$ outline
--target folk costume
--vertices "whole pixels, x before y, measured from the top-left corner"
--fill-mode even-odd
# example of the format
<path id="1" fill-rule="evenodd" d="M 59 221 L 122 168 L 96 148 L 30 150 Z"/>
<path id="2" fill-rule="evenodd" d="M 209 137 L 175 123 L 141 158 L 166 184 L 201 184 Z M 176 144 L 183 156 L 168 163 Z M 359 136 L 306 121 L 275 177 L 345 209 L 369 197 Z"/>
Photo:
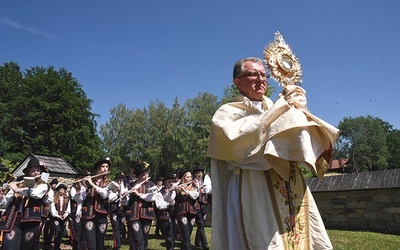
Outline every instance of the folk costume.
<path id="1" fill-rule="evenodd" d="M 150 181 L 146 177 L 148 173 L 148 164 L 144 162 L 140 162 L 135 165 L 135 174 L 138 179 L 133 185 L 133 188 L 129 191 L 129 195 L 125 196 L 121 203 L 125 206 L 125 214 L 128 227 L 128 235 L 130 247 L 131 250 L 143 250 L 147 249 L 148 240 L 148 236 L 151 226 L 152 220 L 155 219 L 154 205 L 155 197 L 154 193 L 150 192 L 151 187 L 156 185 Z M 144 178 L 144 181 L 140 178 Z"/>
<path id="2" fill-rule="evenodd" d="M 71 205 L 68 193 L 66 191 L 67 187 L 64 183 L 59 183 L 56 188 L 53 204 L 52 202 L 50 206 L 51 220 L 51 227 L 50 234 L 54 239 L 54 250 L 60 250 L 61 243 L 63 235 L 66 227 L 67 219 L 71 211 Z"/>
<path id="3" fill-rule="evenodd" d="M 44 207 L 42 210 L 42 217 L 41 228 L 40 232 L 42 232 L 43 236 L 43 248 L 46 249 L 50 249 L 51 247 L 52 239 L 53 241 L 52 235 L 50 235 L 51 226 L 51 222 L 50 205 L 53 203 L 54 199 L 54 195 L 55 187 L 57 186 L 58 182 L 57 178 L 54 178 L 49 184 L 49 189 L 48 191 L 43 198 L 45 205 L 44 203 Z M 40 240 L 40 234 L 36 241 L 36 242 L 37 248 L 38 247 Z"/>
<path id="4" fill-rule="evenodd" d="M 185 178 L 189 173 L 191 176 L 190 170 L 187 169 L 180 171 L 179 176 L 181 181 L 179 185 L 185 185 L 178 189 L 175 200 L 175 214 L 178 224 L 181 235 L 181 249 L 186 250 L 191 249 L 191 241 L 190 237 L 192 233 L 193 227 L 195 223 L 196 214 L 197 214 L 200 208 L 200 205 L 198 201 L 199 193 L 196 187 L 193 183 L 186 182 Z"/>
<path id="5" fill-rule="evenodd" d="M 108 196 L 110 191 L 107 187 L 109 180 L 106 174 L 97 178 L 92 181 L 91 179 L 85 179 L 86 192 L 82 206 L 82 219 L 84 235 L 87 249 L 94 250 L 100 250 L 104 249 L 104 243 L 107 231 L 107 221 L 109 205 Z M 94 165 L 95 174 L 101 174 L 98 172 L 103 164 L 108 164 L 107 170 L 111 166 L 111 162 L 108 157 L 99 159 Z"/>
<path id="6" fill-rule="evenodd" d="M 212 158 L 213 193 L 212 216 L 212 245 L 214 249 L 333 249 L 314 200 L 295 162 L 301 162 L 321 178 L 328 167 L 333 146 L 338 134 L 338 130 L 310 113 L 307 109 L 291 106 L 282 95 L 275 103 L 266 97 L 260 102 L 251 101 L 242 94 L 238 94 L 231 102 L 220 107 L 213 116 L 208 151 L 208 156 Z"/>
<path id="7" fill-rule="evenodd" d="M 31 249 L 34 245 L 38 236 L 41 222 L 41 214 L 44 203 L 43 198 L 48 190 L 48 184 L 43 181 L 39 178 L 35 178 L 35 186 L 31 188 L 25 187 L 17 187 L 13 186 L 4 198 L 6 201 L 7 206 L 6 210 L 2 215 L 0 222 L 0 230 L 3 235 L 3 244 L 2 249 Z M 47 169 L 44 163 L 32 157 L 23 171 L 28 176 L 32 168 L 40 169 L 40 173 L 47 172 Z"/>
<path id="8" fill-rule="evenodd" d="M 69 194 L 70 196 L 71 208 L 71 212 L 69 218 L 68 216 L 68 221 L 70 233 L 70 243 L 73 249 L 74 250 L 82 250 L 86 249 L 86 243 L 83 232 L 82 221 L 82 206 L 84 199 L 86 196 L 86 188 L 83 184 L 83 179 L 82 181 L 75 183 L 71 186 Z M 88 171 L 82 170 L 84 171 L 79 172 L 77 176 L 78 180 L 89 175 Z"/>
<path id="9" fill-rule="evenodd" d="M 110 207 L 109 216 L 110 214 L 110 220 L 112 228 L 113 244 L 113 249 L 117 250 L 121 248 L 121 232 L 123 232 L 125 228 L 124 224 L 123 223 L 123 211 L 120 199 L 120 197 L 128 191 L 124 184 L 123 179 L 123 175 L 119 173 L 116 177 L 116 181 L 117 181 L 119 185 L 119 189 L 115 192 L 111 191 L 109 195 Z"/>
<path id="10" fill-rule="evenodd" d="M 156 236 L 160 236 L 160 231 L 161 233 L 162 236 L 162 223 L 160 219 L 159 218 L 159 211 L 157 207 L 158 206 L 155 206 L 155 210 L 156 222 L 155 234 Z M 160 191 L 164 188 L 163 183 L 163 179 L 159 177 L 158 176 L 155 180 L 155 185 L 157 186 L 157 190 L 154 190 L 158 192 Z"/>
<path id="11" fill-rule="evenodd" d="M 208 212 L 208 196 L 211 192 L 212 188 L 210 179 L 208 176 L 204 177 L 203 176 L 199 179 L 197 179 L 196 174 L 200 174 L 200 171 L 202 176 L 204 174 L 204 170 L 201 166 L 196 166 L 193 171 L 193 179 L 196 186 L 199 192 L 199 196 L 198 200 L 200 208 L 196 215 L 196 223 L 197 227 L 196 229 L 195 244 L 196 248 L 209 249 L 208 244 L 208 240 L 207 240 L 204 228 L 205 228 L 205 222 Z"/>
<path id="12" fill-rule="evenodd" d="M 164 179 L 165 184 L 161 190 L 156 193 L 155 205 L 158 210 L 158 222 L 160 223 L 162 234 L 165 239 L 166 250 L 174 250 L 174 225 L 175 221 L 173 221 L 174 206 L 175 202 L 176 192 L 172 185 L 167 184 L 176 180 L 176 174 L 172 173 L 168 173 Z"/>

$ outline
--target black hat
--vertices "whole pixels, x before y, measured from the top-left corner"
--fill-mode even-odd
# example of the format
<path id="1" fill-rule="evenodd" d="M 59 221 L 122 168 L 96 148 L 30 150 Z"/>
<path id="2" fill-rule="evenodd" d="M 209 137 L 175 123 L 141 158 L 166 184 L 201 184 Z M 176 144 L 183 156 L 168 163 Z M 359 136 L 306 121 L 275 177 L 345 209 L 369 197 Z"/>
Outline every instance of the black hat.
<path id="1" fill-rule="evenodd" d="M 134 168 L 137 163 L 138 162 L 133 161 L 135 162 L 131 162 L 133 163 L 128 167 L 130 168 Z"/>
<path id="2" fill-rule="evenodd" d="M 45 163 L 42 161 L 40 161 L 33 157 L 31 157 L 29 162 L 28 162 L 27 166 L 23 171 L 23 172 L 25 175 L 29 172 L 28 171 L 30 168 L 39 166 L 41 168 L 41 172 L 47 172 L 47 168 L 45 167 Z"/>
<path id="3" fill-rule="evenodd" d="M 76 175 L 78 178 L 81 177 L 89 176 L 91 174 L 85 169 L 82 170 L 78 173 Z"/>
<path id="4" fill-rule="evenodd" d="M 67 186 L 65 184 L 61 183 L 60 183 L 56 186 L 56 190 L 60 189 L 61 188 L 67 189 Z"/>
<path id="5" fill-rule="evenodd" d="M 163 181 L 163 178 L 159 177 L 156 177 L 155 180 L 155 182 Z"/>
<path id="6" fill-rule="evenodd" d="M 175 180 L 177 177 L 178 176 L 174 173 L 167 173 L 165 177 L 163 178 L 166 180 L 170 180 L 171 179 Z"/>
<path id="7" fill-rule="evenodd" d="M 57 179 L 58 178 L 56 178 L 52 179 L 52 181 L 50 183 L 50 185 L 54 184 L 58 184 L 59 183 Z"/>
<path id="8" fill-rule="evenodd" d="M 111 161 L 109 157 L 104 157 L 106 158 L 101 158 L 96 161 L 94 165 L 94 169 L 98 168 L 99 167 L 104 163 L 107 163 L 110 168 L 111 166 Z"/>
<path id="9" fill-rule="evenodd" d="M 122 179 L 124 176 L 124 174 L 120 173 L 118 173 L 115 178 L 116 179 Z"/>
<path id="10" fill-rule="evenodd" d="M 196 166 L 193 170 L 193 174 L 197 172 L 201 172 L 200 171 L 204 173 L 204 168 L 203 168 L 200 166 Z"/>
<path id="11" fill-rule="evenodd" d="M 179 179 L 182 179 L 185 174 L 186 173 L 191 171 L 188 169 L 182 169 L 184 170 L 180 170 L 179 173 Z"/>
<path id="12" fill-rule="evenodd" d="M 9 170 L 6 166 L 1 163 L 0 164 L 0 171 L 4 172 L 8 172 Z"/>
<path id="13" fill-rule="evenodd" d="M 146 171 L 148 171 L 149 165 L 148 163 L 144 162 L 141 162 L 137 163 L 134 167 L 136 177 L 137 176 Z"/>

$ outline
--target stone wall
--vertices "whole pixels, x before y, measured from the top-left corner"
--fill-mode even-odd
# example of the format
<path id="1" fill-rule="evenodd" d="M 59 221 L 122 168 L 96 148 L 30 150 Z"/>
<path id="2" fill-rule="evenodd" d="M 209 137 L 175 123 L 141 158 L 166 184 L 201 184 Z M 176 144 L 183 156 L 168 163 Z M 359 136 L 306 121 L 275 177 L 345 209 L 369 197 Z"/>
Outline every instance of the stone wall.
<path id="1" fill-rule="evenodd" d="M 361 190 L 339 191 L 333 191 L 313 192 L 313 195 L 325 224 L 327 229 L 340 229 L 353 230 L 372 231 L 384 233 L 400 234 L 400 188 L 392 188 L 390 189 L 369 189 Z"/>

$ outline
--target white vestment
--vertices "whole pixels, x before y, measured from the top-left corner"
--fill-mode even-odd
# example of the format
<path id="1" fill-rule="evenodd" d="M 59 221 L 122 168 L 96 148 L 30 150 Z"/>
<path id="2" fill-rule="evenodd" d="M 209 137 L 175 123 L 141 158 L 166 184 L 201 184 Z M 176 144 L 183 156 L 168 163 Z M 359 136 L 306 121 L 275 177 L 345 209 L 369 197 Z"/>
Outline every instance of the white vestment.
<path id="1" fill-rule="evenodd" d="M 270 249 L 331 249 L 332 245 L 327 234 L 321 217 L 311 194 L 305 184 L 297 167 L 297 163 L 301 163 L 321 178 L 327 169 L 330 159 L 333 145 L 339 133 L 337 129 L 311 114 L 307 109 L 291 107 L 282 96 L 274 105 L 268 97 L 263 99 L 264 112 L 260 111 L 248 98 L 240 94 L 234 98 L 233 102 L 221 106 L 214 115 L 211 129 L 208 156 L 212 159 L 211 174 L 213 182 L 212 225 L 212 248 L 217 250 Z"/>

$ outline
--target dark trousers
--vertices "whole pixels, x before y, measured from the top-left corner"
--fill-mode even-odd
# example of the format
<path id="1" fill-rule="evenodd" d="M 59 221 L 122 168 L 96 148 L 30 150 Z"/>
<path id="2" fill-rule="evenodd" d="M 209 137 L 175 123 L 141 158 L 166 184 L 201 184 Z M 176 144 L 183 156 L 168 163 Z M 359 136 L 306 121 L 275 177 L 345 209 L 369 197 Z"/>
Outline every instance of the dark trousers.
<path id="1" fill-rule="evenodd" d="M 64 235 L 67 219 L 63 220 L 56 218 L 52 217 L 51 220 L 51 225 L 50 234 L 53 238 L 54 236 L 54 248 L 55 250 L 59 250 L 61 249 L 60 247 L 63 235 Z"/>
<path id="2" fill-rule="evenodd" d="M 32 249 L 34 245 L 39 234 L 40 222 L 20 222 L 18 217 L 13 228 L 10 232 L 3 235 L 3 245 L 2 250 L 13 250 L 17 249 L 24 250 L 28 250 Z"/>
<path id="3" fill-rule="evenodd" d="M 42 220 L 43 225 L 43 237 L 44 241 L 43 244 L 45 248 L 50 247 L 52 241 L 53 239 L 51 234 L 50 236 L 51 221 L 50 223 L 51 215 L 49 215 L 44 222 L 44 220 Z"/>
<path id="4" fill-rule="evenodd" d="M 82 228 L 83 226 L 81 218 L 76 216 L 76 214 L 72 213 L 68 218 L 70 233 L 70 243 L 73 248 L 73 250 L 82 250 L 86 249 L 86 246 Z"/>
<path id="5" fill-rule="evenodd" d="M 84 220 L 83 222 L 83 226 L 84 236 L 86 240 L 86 245 L 88 250 L 103 250 L 104 248 L 104 244 L 105 238 L 107 231 L 107 214 L 101 214 L 97 213 L 95 217 L 96 218 L 94 218 L 90 220 Z"/>
<path id="6" fill-rule="evenodd" d="M 157 222 L 159 221 L 161 225 L 162 235 L 164 236 L 167 250 L 173 250 L 174 248 L 174 229 L 173 231 L 174 226 L 172 220 L 170 219 L 166 219 L 160 220 L 160 218 Z"/>
<path id="7" fill-rule="evenodd" d="M 176 216 L 181 234 L 181 249 L 184 250 L 189 250 L 191 249 L 191 245 L 190 238 L 195 220 L 196 214 L 193 214 L 187 213 L 185 214 Z"/>
<path id="8" fill-rule="evenodd" d="M 200 246 L 204 249 L 208 249 L 208 242 L 206 237 L 204 227 L 205 229 L 205 222 L 207 214 L 202 208 L 196 215 L 196 223 L 197 227 L 195 240 L 195 244 L 196 246 Z M 207 206 L 207 204 L 202 204 L 202 206 Z"/>
<path id="9" fill-rule="evenodd" d="M 139 220 L 129 221 L 128 224 L 129 242 L 130 246 L 130 250 L 144 250 L 147 248 L 148 236 L 150 229 L 152 221 L 153 220 L 147 219 L 141 219 Z"/>
<path id="10" fill-rule="evenodd" d="M 121 230 L 120 226 L 122 221 L 122 215 L 121 211 L 117 210 L 110 212 L 110 218 L 112 229 L 114 245 L 113 244 L 114 249 L 118 249 L 121 248 Z"/>
<path id="11" fill-rule="evenodd" d="M 162 223 L 159 218 L 159 209 L 155 208 L 156 222 L 155 235 L 159 235 L 161 231 L 161 235 L 162 233 Z"/>

